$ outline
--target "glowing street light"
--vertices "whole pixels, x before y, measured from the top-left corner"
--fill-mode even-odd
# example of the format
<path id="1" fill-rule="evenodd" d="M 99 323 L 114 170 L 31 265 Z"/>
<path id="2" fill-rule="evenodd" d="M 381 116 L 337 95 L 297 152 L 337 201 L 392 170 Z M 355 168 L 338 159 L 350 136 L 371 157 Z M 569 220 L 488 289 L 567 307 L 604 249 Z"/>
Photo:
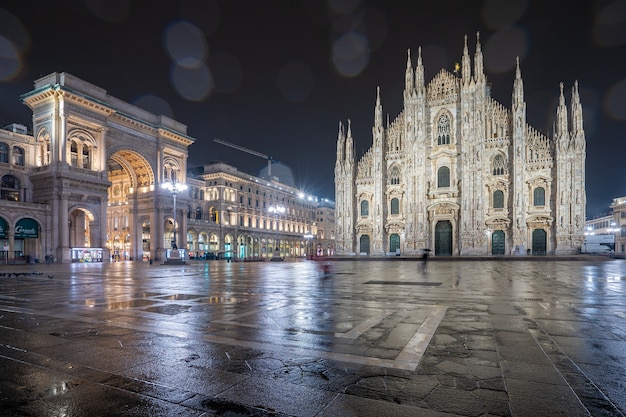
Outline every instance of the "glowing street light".
<path id="1" fill-rule="evenodd" d="M 303 236 L 307 241 L 306 254 L 307 260 L 311 256 L 309 248 L 310 248 L 310 240 L 314 237 L 312 234 L 308 233 Z"/>
<path id="2" fill-rule="evenodd" d="M 268 212 L 274 213 L 275 223 L 275 228 L 276 226 L 275 233 L 275 255 L 281 256 L 280 255 L 280 247 L 278 243 L 278 224 L 277 220 L 279 214 L 283 214 L 286 210 L 285 207 L 277 205 L 275 206 L 273 205 L 268 208 Z"/>
<path id="3" fill-rule="evenodd" d="M 171 180 L 161 184 L 161 187 L 168 190 L 172 193 L 173 197 L 174 226 L 174 234 L 173 245 L 172 249 L 178 250 L 177 233 L 177 229 L 178 225 L 176 211 L 176 198 L 178 193 L 187 189 L 187 185 L 182 183 L 176 182 L 175 180 Z"/>

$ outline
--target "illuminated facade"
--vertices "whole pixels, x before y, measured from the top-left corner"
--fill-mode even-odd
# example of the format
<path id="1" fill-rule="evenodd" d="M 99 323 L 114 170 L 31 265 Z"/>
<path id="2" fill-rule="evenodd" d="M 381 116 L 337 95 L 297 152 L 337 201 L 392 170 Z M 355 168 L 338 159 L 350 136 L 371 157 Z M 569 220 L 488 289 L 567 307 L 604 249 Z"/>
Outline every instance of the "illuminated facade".
<path id="1" fill-rule="evenodd" d="M 350 123 L 339 127 L 335 172 L 336 212 L 336 253 L 384 255 L 392 253 L 417 254 L 424 248 L 432 249 L 436 255 L 539 254 L 572 254 L 578 252 L 584 240 L 585 214 L 585 170 L 586 144 L 578 85 L 573 86 L 568 110 L 562 84 L 553 135 L 549 138 L 527 124 L 522 76 L 518 60 L 513 88 L 511 109 L 507 108 L 493 99 L 484 73 L 481 46 L 477 43 L 472 66 L 466 39 L 460 67 L 453 74 L 443 68 L 429 83 L 425 83 L 421 49 L 414 69 L 409 54 L 405 73 L 404 108 L 394 120 L 384 124 L 379 91 L 375 102 L 372 146 L 356 161 Z"/>
<path id="2" fill-rule="evenodd" d="M 33 112 L 32 135 L 25 126 L 16 125 L 0 130 L 0 236 L 1 262 L 19 262 L 52 258 L 56 262 L 84 262 L 116 260 L 163 260 L 174 245 L 195 257 L 208 253 L 221 257 L 253 258 L 272 256 L 304 256 L 305 234 L 314 232 L 314 201 L 298 199 L 296 190 L 276 181 L 266 181 L 252 177 L 224 164 L 206 165 L 202 172 L 187 170 L 188 148 L 195 140 L 187 135 L 187 126 L 164 116 L 158 116 L 110 96 L 105 90 L 66 73 L 53 73 L 35 81 L 33 90 L 23 95 L 22 100 Z M 166 183 L 187 185 L 187 189 L 175 194 L 161 186 Z M 269 205 L 285 206 L 285 214 L 275 215 L 267 211 Z"/>

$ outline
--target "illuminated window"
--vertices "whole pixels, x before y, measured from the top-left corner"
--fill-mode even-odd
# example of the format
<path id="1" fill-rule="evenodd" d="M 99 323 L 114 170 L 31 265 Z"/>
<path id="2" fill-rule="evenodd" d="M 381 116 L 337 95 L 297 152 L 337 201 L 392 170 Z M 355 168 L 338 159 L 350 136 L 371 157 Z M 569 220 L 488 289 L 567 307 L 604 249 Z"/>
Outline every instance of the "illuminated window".
<path id="1" fill-rule="evenodd" d="M 15 201 L 19 201 L 20 182 L 18 178 L 12 175 L 3 175 L 0 185 L 0 197 L 2 200 Z"/>
<path id="2" fill-rule="evenodd" d="M 85 169 L 91 169 L 91 160 L 90 155 L 91 149 L 87 146 L 83 145 L 82 152 L 82 167 Z"/>

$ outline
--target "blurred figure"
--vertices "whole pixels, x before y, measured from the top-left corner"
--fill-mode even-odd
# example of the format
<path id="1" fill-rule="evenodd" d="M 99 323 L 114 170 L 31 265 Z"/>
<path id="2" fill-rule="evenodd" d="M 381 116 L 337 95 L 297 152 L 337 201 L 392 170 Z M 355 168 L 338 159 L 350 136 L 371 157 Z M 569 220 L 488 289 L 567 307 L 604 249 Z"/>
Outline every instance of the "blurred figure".
<path id="1" fill-rule="evenodd" d="M 321 262 L 320 265 L 320 273 L 322 276 L 327 277 L 331 275 L 332 273 L 332 268 L 329 262 Z"/>

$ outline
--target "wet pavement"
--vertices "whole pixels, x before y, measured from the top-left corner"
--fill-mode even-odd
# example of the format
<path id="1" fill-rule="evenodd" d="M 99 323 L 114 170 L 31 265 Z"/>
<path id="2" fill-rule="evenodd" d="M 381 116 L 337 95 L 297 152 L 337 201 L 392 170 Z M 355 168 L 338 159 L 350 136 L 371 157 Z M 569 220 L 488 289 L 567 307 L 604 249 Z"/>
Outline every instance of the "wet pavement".
<path id="1" fill-rule="evenodd" d="M 325 276 L 316 262 L 193 262 L 183 266 L 130 263 L 51 265 L 0 265 L 0 416 L 301 416 L 306 417 L 383 416 L 623 416 L 626 409 L 626 260 L 550 260 L 532 261 L 462 260 L 430 262 L 423 272 L 415 261 L 330 261 L 331 273 Z"/>

